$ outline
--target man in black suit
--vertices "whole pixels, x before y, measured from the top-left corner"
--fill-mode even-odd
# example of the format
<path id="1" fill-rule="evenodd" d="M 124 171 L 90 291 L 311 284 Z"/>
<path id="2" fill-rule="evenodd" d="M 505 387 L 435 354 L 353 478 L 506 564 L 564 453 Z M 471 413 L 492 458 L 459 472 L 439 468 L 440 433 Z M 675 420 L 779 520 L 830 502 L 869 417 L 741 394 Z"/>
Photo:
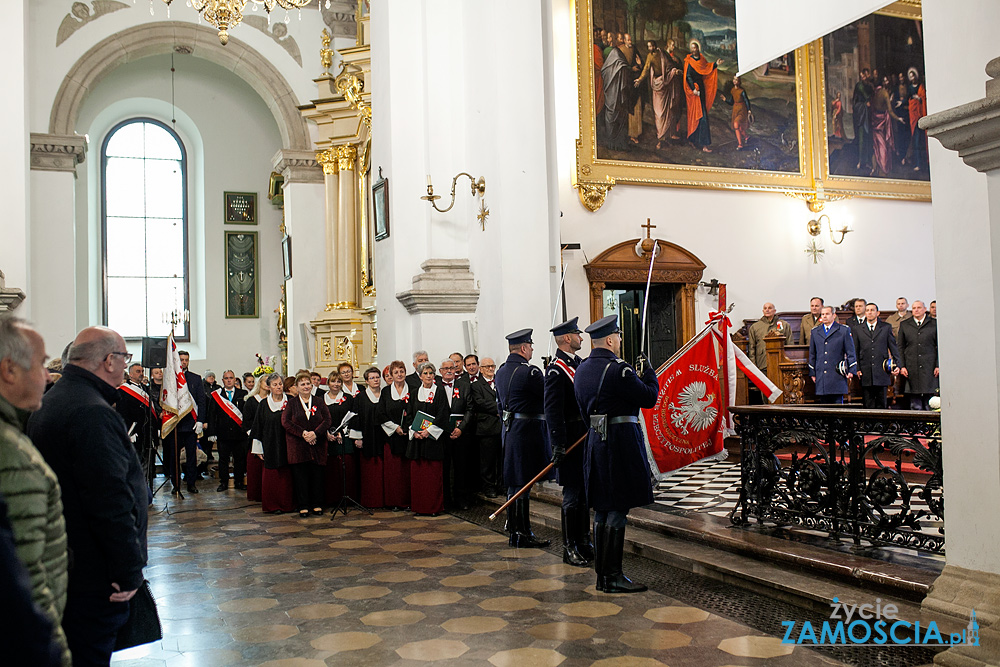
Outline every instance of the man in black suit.
<path id="1" fill-rule="evenodd" d="M 854 328 L 853 335 L 856 347 L 858 367 L 858 375 L 862 387 L 863 407 L 871 409 L 887 409 L 886 391 L 893 378 L 899 371 L 899 351 L 893 334 L 891 325 L 879 319 L 879 307 L 873 303 L 867 303 L 865 310 L 865 323 Z M 886 363 L 891 361 L 891 367 Z"/>
<path id="2" fill-rule="evenodd" d="M 235 373 L 230 369 L 223 373 L 223 386 L 211 394 L 208 403 L 208 441 L 216 443 L 219 455 L 219 484 L 217 491 L 222 492 L 228 490 L 230 457 L 233 461 L 234 489 L 241 490 L 246 488 L 244 482 L 248 444 L 247 428 L 243 424 L 243 410 L 247 392 L 235 386 Z"/>
<path id="3" fill-rule="evenodd" d="M 187 484 L 187 488 L 190 493 L 199 493 L 196 486 L 197 472 L 197 441 L 207 426 L 207 411 L 206 394 L 201 376 L 188 370 L 190 359 L 188 351 L 179 350 L 178 354 L 181 368 L 185 373 L 186 383 L 195 405 L 195 410 L 185 416 L 176 429 L 178 436 L 178 444 L 185 448 L 186 460 L 184 472 Z M 171 451 L 169 460 L 173 460 Z"/>
<path id="4" fill-rule="evenodd" d="M 486 495 L 491 498 L 496 498 L 502 493 L 503 485 L 501 477 L 501 423 L 498 413 L 496 391 L 494 380 L 496 365 L 492 358 L 484 357 L 480 368 L 480 378 L 470 384 L 470 396 L 473 418 L 473 427 L 478 448 L 481 479 Z"/>
<path id="5" fill-rule="evenodd" d="M 421 381 L 418 373 L 416 370 L 420 365 L 429 361 L 429 354 L 424 350 L 420 350 L 413 353 L 413 362 L 414 372 L 406 376 L 405 380 L 410 390 L 411 394 L 415 394 L 417 389 L 421 386 Z"/>
<path id="6" fill-rule="evenodd" d="M 914 301 L 911 308 L 912 317 L 900 323 L 898 344 L 902 354 L 902 366 L 899 373 L 906 378 L 905 391 L 910 400 L 910 410 L 929 410 L 929 398 L 937 391 L 939 374 L 937 333 L 936 320 L 929 316 L 922 301 Z"/>
<path id="7" fill-rule="evenodd" d="M 855 327 L 864 326 L 866 321 L 866 311 L 867 303 L 865 299 L 861 298 L 856 298 L 853 303 L 853 316 L 848 319 L 847 324 L 852 331 L 853 335 Z"/>
<path id="8" fill-rule="evenodd" d="M 456 363 L 449 357 L 440 363 L 439 370 L 441 377 L 441 387 L 444 391 L 450 407 L 449 427 L 446 431 L 445 464 L 444 469 L 445 503 L 453 503 L 463 510 L 469 508 L 471 496 L 475 492 L 478 482 L 478 469 L 473 453 L 474 442 L 472 438 L 472 408 L 469 398 L 470 386 L 466 383 L 462 384 L 455 377 Z"/>

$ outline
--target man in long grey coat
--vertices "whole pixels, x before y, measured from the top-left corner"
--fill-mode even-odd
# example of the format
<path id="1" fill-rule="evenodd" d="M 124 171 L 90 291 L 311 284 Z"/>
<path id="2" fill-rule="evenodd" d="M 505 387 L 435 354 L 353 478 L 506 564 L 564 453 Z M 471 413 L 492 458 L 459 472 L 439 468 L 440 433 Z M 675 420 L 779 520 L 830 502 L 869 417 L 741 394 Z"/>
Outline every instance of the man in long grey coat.
<path id="1" fill-rule="evenodd" d="M 902 366 L 899 373 L 906 378 L 905 391 L 910 401 L 910 410 L 929 410 L 928 400 L 937 391 L 939 372 L 937 332 L 936 320 L 928 316 L 923 301 L 914 301 L 911 308 L 912 318 L 900 322 L 898 342 L 902 355 Z"/>

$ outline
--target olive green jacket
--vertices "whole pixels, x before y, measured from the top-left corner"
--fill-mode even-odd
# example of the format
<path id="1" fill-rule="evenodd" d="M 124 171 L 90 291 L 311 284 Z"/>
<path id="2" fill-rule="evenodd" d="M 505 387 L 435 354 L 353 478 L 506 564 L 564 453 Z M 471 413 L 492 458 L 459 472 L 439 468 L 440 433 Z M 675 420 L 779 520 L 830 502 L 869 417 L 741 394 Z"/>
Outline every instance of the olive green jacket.
<path id="1" fill-rule="evenodd" d="M 7 502 L 18 555 L 30 574 L 34 601 L 53 623 L 55 640 L 62 649 L 64 667 L 69 667 L 71 660 L 61 622 L 66 603 L 68 572 L 67 541 L 59 483 L 54 473 L 23 431 L 17 410 L 0 395 L 0 488 Z"/>
<path id="2" fill-rule="evenodd" d="M 778 331 L 779 325 L 785 337 L 785 345 L 792 345 L 792 335 L 789 325 L 775 316 L 770 320 L 763 317 L 748 328 L 748 356 L 759 369 L 766 373 L 767 369 L 767 356 L 764 338 L 771 333 Z"/>

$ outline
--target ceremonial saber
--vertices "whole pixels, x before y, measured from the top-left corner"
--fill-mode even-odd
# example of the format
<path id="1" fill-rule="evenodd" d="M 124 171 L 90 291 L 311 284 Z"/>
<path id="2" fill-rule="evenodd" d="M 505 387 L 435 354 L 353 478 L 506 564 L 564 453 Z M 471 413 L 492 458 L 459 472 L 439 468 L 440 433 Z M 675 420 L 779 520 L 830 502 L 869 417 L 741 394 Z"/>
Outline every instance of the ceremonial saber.
<path id="1" fill-rule="evenodd" d="M 556 464 L 550 463 L 541 471 L 537 475 L 493 513 L 488 517 L 492 521 L 510 505 L 516 500 L 523 495 L 536 483 L 550 471 Z M 588 431 L 572 445 L 566 449 L 565 454 L 568 455 L 572 450 L 583 442 L 589 436 L 589 428 Z"/>
<path id="2" fill-rule="evenodd" d="M 658 241 L 656 241 L 651 252 L 651 258 L 647 278 L 641 327 L 642 335 L 642 342 L 640 348 L 640 353 L 645 353 L 647 345 L 646 323 L 647 319 L 647 313 L 653 266 L 656 257 L 659 251 Z"/>

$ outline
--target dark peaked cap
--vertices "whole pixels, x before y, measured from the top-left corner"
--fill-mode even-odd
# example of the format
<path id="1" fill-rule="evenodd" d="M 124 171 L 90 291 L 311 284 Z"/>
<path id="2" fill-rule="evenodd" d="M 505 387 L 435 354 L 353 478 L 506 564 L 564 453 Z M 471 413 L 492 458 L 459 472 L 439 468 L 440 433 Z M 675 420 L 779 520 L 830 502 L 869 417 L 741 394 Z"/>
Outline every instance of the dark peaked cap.
<path id="1" fill-rule="evenodd" d="M 531 339 L 533 330 L 529 328 L 525 329 L 519 330 L 507 335 L 506 339 L 509 345 L 518 345 L 526 343 L 534 343 Z"/>
<path id="2" fill-rule="evenodd" d="M 609 315 L 593 323 L 584 330 L 590 335 L 592 339 L 597 339 L 606 337 L 612 334 L 620 332 L 617 322 L 617 315 Z"/>
<path id="3" fill-rule="evenodd" d="M 582 333 L 578 326 L 578 317 L 575 317 L 558 325 L 550 330 L 553 336 L 559 336 L 570 333 Z"/>

